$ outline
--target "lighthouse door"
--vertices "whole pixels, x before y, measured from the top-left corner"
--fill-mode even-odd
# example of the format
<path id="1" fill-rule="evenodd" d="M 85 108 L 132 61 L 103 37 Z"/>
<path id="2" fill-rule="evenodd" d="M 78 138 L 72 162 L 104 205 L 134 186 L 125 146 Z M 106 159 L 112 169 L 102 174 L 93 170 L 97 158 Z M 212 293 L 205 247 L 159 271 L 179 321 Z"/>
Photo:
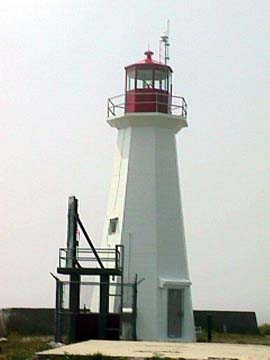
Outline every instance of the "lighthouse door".
<path id="1" fill-rule="evenodd" d="M 168 325 L 167 329 L 168 333 L 168 337 L 175 338 L 180 338 L 182 334 L 182 328 L 183 306 L 183 289 L 168 289 L 168 303 L 167 301 L 168 308 L 167 306 L 168 314 L 167 312 L 168 318 Z"/>

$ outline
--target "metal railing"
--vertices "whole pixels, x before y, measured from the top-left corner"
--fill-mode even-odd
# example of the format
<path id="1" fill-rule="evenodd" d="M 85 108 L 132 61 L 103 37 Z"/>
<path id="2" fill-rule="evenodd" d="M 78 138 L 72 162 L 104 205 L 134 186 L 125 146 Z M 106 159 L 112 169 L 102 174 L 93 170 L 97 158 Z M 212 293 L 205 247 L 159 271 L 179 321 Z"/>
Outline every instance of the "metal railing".
<path id="1" fill-rule="evenodd" d="M 134 101 L 127 100 L 126 95 L 127 94 L 123 94 L 108 98 L 107 105 L 107 117 L 110 118 L 117 116 L 121 116 L 128 111 L 125 110 L 136 105 L 140 106 L 145 105 L 153 107 L 153 112 L 159 112 L 171 114 L 180 116 L 186 118 L 187 116 L 187 104 L 184 98 L 179 96 L 171 95 L 166 93 L 154 92 L 140 93 L 142 92 L 135 92 L 131 94 L 137 97 L 142 97 L 149 98 L 154 96 L 154 100 L 148 100 L 144 101 L 140 100 Z M 166 112 L 162 111 L 166 109 Z M 132 112 L 131 110 L 127 112 Z"/>
<path id="2" fill-rule="evenodd" d="M 88 268 L 95 268 L 97 265 L 97 260 L 95 255 L 91 249 L 87 248 L 76 248 L 76 257 L 70 256 L 70 251 L 66 248 L 59 248 L 59 267 L 62 268 L 66 267 L 67 260 L 75 260 L 81 267 Z M 115 249 L 103 248 L 97 248 L 96 251 L 105 268 L 123 269 L 123 245 L 116 245 Z"/>

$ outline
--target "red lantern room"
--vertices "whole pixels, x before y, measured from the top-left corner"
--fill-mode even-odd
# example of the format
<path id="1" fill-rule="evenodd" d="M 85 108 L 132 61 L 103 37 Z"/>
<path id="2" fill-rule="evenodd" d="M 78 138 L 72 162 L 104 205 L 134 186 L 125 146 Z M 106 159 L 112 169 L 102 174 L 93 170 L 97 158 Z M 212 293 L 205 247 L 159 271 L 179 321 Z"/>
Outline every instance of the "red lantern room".
<path id="1" fill-rule="evenodd" d="M 172 95 L 172 70 L 170 66 L 156 61 L 152 59 L 153 52 L 149 50 L 145 52 L 146 58 L 141 61 L 125 67 L 126 74 L 125 79 L 125 94 L 114 96 L 108 99 L 107 108 L 107 118 L 122 116 L 125 114 L 150 112 L 155 113 L 161 113 L 179 116 L 186 119 L 187 113 L 187 105 L 183 97 Z"/>
<path id="2" fill-rule="evenodd" d="M 146 58 L 139 62 L 125 67 L 126 73 L 125 98 L 125 113 L 138 112 L 152 112 L 171 113 L 172 86 L 171 82 L 172 70 L 168 65 L 162 64 L 152 59 L 153 52 L 149 50 L 145 52 Z"/>

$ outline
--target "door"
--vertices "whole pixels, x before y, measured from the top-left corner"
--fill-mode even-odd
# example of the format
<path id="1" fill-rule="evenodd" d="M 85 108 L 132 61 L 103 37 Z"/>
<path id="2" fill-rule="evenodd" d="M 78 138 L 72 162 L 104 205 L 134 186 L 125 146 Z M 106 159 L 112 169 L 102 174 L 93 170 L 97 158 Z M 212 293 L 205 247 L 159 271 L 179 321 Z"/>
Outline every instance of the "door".
<path id="1" fill-rule="evenodd" d="M 182 330 L 183 308 L 183 300 L 184 290 L 182 289 L 168 289 L 167 316 L 168 322 L 167 327 L 168 333 L 168 337 L 175 338 L 180 338 L 182 334 Z"/>

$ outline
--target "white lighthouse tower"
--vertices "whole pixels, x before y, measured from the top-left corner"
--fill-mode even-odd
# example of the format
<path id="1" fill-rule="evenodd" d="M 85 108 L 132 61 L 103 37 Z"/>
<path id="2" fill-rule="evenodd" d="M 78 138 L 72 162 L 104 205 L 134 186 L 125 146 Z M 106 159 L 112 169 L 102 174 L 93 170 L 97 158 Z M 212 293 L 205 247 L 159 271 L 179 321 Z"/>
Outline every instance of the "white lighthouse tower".
<path id="1" fill-rule="evenodd" d="M 118 244 L 124 245 L 125 252 L 124 271 L 124 282 L 132 282 L 137 273 L 138 279 L 144 279 L 138 287 L 137 314 L 137 337 L 141 340 L 166 340 L 195 341 L 193 315 L 183 220 L 179 182 L 175 136 L 183 128 L 187 126 L 186 113 L 186 104 L 184 98 L 172 96 L 172 68 L 152 59 L 153 54 L 149 49 L 144 60 L 125 67 L 126 75 L 125 96 L 111 98 L 108 102 L 108 124 L 117 130 L 118 134 L 113 168 L 113 172 L 103 238 L 103 246 L 113 247 Z"/>

